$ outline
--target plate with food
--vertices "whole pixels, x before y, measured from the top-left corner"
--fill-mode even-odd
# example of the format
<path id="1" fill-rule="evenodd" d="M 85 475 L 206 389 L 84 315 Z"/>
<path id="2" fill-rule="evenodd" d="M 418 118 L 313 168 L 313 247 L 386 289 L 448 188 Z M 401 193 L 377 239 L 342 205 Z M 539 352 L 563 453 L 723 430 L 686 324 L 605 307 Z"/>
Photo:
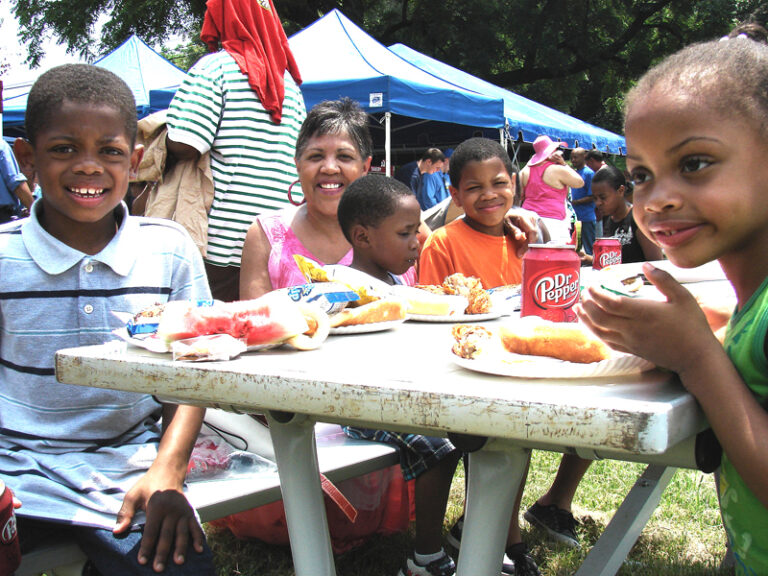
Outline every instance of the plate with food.
<path id="1" fill-rule="evenodd" d="M 642 372 L 654 368 L 653 364 L 642 358 L 612 350 L 584 326 L 577 323 L 554 323 L 535 317 L 528 317 L 498 326 L 493 331 L 481 326 L 458 325 L 453 328 L 454 343 L 452 351 L 454 363 L 466 369 L 484 373 L 521 378 L 554 379 L 594 378 L 623 375 Z"/>
<path id="2" fill-rule="evenodd" d="M 501 316 L 502 312 L 494 307 L 489 291 L 484 289 L 479 279 L 457 273 L 446 277 L 443 283 L 439 285 L 418 284 L 414 287 L 406 286 L 398 286 L 392 287 L 392 293 L 405 300 L 408 307 L 408 319 L 423 322 L 451 322 L 480 321 L 494 319 Z"/>
<path id="3" fill-rule="evenodd" d="M 359 324 L 345 325 L 330 328 L 330 335 L 342 335 L 370 333 L 389 330 L 395 328 L 400 325 L 405 321 L 405 318 L 396 320 L 377 322 Z"/>
<path id="4" fill-rule="evenodd" d="M 309 304 L 293 302 L 286 293 L 271 292 L 257 299 L 224 303 L 216 301 L 172 301 L 152 306 L 134 315 L 118 311 L 112 314 L 125 324 L 113 333 L 125 341 L 153 352 L 165 353 L 173 351 L 173 344 L 179 341 L 200 338 L 203 346 L 213 350 L 214 343 L 220 348 L 222 339 L 212 340 L 211 336 L 226 335 L 243 344 L 247 350 L 260 350 L 286 344 L 300 350 L 310 350 L 319 347 L 328 335 L 330 324 L 327 314 L 318 307 Z M 202 347 L 196 347 L 194 353 L 198 354 Z M 193 344 L 188 342 L 187 349 Z"/>
<path id="5" fill-rule="evenodd" d="M 446 316 L 464 313 L 468 305 L 467 297 L 455 294 L 447 294 L 442 292 L 442 287 L 438 287 L 440 292 L 404 285 L 396 285 L 391 287 L 391 293 L 396 297 L 403 299 L 407 305 L 407 312 L 409 316 Z"/>
<path id="6" fill-rule="evenodd" d="M 379 299 L 359 306 L 349 306 L 330 317 L 331 334 L 347 334 L 379 331 L 389 329 L 405 321 L 406 317 L 406 304 L 403 300 L 393 297 Z"/>
<path id="7" fill-rule="evenodd" d="M 640 357 L 617 352 L 615 357 L 603 361 L 587 364 L 574 363 L 546 357 L 538 356 L 509 354 L 497 357 L 480 357 L 473 359 L 466 359 L 452 354 L 452 361 L 463 368 L 482 373 L 528 379 L 583 379 L 621 376 L 651 370 L 654 366 Z"/>

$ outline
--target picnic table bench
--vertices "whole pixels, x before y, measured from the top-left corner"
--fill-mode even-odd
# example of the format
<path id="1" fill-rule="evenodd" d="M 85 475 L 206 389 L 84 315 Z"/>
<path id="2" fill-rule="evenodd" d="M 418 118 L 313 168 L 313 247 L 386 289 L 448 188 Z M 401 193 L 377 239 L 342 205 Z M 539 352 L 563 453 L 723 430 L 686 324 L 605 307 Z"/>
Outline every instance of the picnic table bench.
<path id="1" fill-rule="evenodd" d="M 187 497 L 198 513 L 203 523 L 277 501 L 281 499 L 280 482 L 275 470 L 269 473 L 260 473 L 250 477 L 241 477 L 192 481 L 188 483 Z M 385 444 L 353 439 L 344 435 L 339 424 L 316 423 L 315 428 L 317 454 L 320 472 L 336 483 L 397 464 L 399 460 L 396 448 Z M 44 572 L 49 576 L 80 576 L 86 557 L 74 541 L 61 537 L 25 554 L 15 576 L 35 576 Z"/>

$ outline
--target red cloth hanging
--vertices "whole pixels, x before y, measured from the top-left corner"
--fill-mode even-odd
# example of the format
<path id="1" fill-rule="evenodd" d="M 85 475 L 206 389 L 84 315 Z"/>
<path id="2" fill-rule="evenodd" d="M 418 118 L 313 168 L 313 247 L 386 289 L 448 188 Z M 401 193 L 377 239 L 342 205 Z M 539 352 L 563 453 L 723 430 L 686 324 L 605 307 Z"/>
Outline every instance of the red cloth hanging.
<path id="1" fill-rule="evenodd" d="M 281 122 L 284 94 L 284 73 L 287 69 L 297 84 L 301 84 L 300 73 L 278 15 L 271 0 L 208 0 L 200 38 L 206 43 L 211 51 L 217 51 L 220 44 L 236 61 L 240 69 L 248 78 L 248 82 L 275 123 Z"/>

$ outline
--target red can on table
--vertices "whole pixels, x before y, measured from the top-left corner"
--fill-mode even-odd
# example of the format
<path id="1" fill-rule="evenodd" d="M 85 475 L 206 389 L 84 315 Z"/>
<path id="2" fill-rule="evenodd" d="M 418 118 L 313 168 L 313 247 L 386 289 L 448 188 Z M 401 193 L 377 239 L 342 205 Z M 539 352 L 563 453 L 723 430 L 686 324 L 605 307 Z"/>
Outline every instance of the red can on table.
<path id="1" fill-rule="evenodd" d="M 522 260 L 522 299 L 521 316 L 537 315 L 547 320 L 558 322 L 574 322 L 578 319 L 572 308 L 580 299 L 580 259 L 573 245 L 532 244 L 529 248 Z"/>
<path id="2" fill-rule="evenodd" d="M 618 238 L 612 237 L 604 237 L 596 239 L 593 245 L 593 260 L 592 269 L 599 270 L 610 265 L 621 264 L 622 258 L 622 253 L 621 244 Z"/>
<path id="3" fill-rule="evenodd" d="M 0 575 L 8 575 L 13 574 L 20 564 L 21 560 L 20 548 L 15 515 L 13 504 L 13 496 L 11 491 L 0 479 L 0 540 L 1 544 L 0 549 Z"/>

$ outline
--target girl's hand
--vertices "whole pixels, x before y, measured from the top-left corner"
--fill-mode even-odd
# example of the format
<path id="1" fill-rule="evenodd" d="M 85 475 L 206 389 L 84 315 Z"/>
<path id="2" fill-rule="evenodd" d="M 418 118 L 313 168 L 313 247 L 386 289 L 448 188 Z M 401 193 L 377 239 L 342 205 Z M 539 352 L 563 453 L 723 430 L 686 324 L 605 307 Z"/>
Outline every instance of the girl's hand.
<path id="1" fill-rule="evenodd" d="M 582 302 L 577 308 L 578 317 L 598 336 L 615 349 L 643 357 L 657 365 L 681 373 L 697 362 L 701 353 L 716 342 L 705 317 L 693 296 L 669 274 L 647 263 L 642 267 L 647 279 L 667 298 L 664 302 L 623 297 L 592 287 L 582 297 Z"/>

